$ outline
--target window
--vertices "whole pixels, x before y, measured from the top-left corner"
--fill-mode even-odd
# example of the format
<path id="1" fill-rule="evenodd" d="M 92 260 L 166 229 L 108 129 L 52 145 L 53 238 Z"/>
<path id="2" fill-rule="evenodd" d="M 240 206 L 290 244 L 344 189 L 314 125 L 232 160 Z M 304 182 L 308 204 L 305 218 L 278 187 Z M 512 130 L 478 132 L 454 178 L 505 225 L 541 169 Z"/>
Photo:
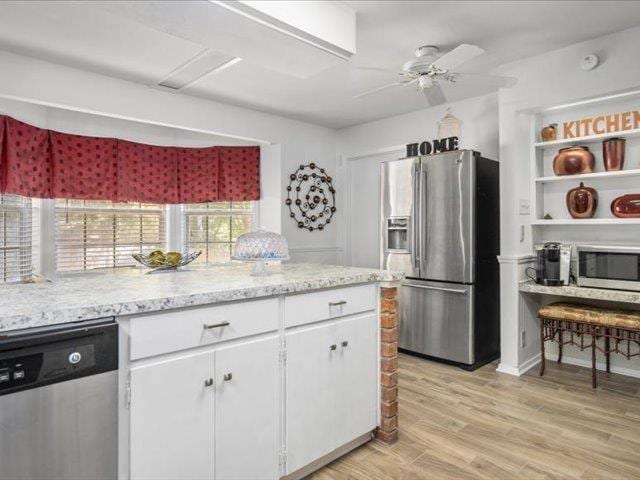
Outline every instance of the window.
<path id="1" fill-rule="evenodd" d="M 31 202 L 29 198 L 10 195 L 0 195 L 0 282 L 14 282 L 31 280 L 32 275 L 32 223 Z"/>
<path id="2" fill-rule="evenodd" d="M 246 201 L 248 202 L 215 202 L 200 204 L 189 204 L 185 206 L 185 250 L 190 251 L 202 250 L 202 254 L 196 262 L 205 263 L 219 263 L 229 261 L 234 243 L 239 236 L 252 230 L 256 208 L 256 202 Z"/>
<path id="3" fill-rule="evenodd" d="M 147 253 L 154 250 L 165 250 L 165 205 L 160 205 L 133 203 L 117 203 L 106 201 L 55 200 L 56 250 L 57 271 L 62 272 L 69 272 L 136 265 L 135 260 L 131 257 L 131 253 Z"/>

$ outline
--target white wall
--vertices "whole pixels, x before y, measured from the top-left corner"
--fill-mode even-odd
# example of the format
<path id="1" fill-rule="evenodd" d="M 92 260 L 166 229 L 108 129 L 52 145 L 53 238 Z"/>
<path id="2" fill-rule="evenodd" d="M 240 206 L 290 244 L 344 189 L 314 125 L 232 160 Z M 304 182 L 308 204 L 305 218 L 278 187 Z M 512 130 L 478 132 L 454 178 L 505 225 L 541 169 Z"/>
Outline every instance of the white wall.
<path id="1" fill-rule="evenodd" d="M 537 329 L 538 323 L 534 315 L 540 299 L 524 299 L 517 291 L 518 282 L 523 279 L 523 266 L 529 263 L 533 245 L 528 215 L 518 215 L 518 199 L 530 199 L 531 115 L 530 111 L 639 88 L 640 84 L 640 64 L 637 51 L 640 40 L 640 27 L 638 27 L 577 44 L 501 67 L 501 72 L 517 78 L 518 82 L 513 88 L 501 90 L 499 97 L 499 119 L 501 174 L 501 283 L 502 309 L 502 356 L 500 370 L 511 373 L 519 373 L 534 364 L 539 345 Z M 617 229 L 602 227 L 586 230 L 552 226 L 553 230 L 535 234 L 538 239 L 576 240 L 590 236 L 599 239 L 601 243 L 609 241 L 616 243 L 632 236 Z M 579 60 L 588 53 L 595 53 L 601 58 L 601 65 L 590 73 L 579 69 Z M 629 362 L 614 359 L 614 366 L 640 370 L 640 359 Z M 581 359 L 585 357 L 570 349 L 565 356 Z M 524 225 L 526 234 L 524 240 L 520 241 L 520 225 Z M 519 340 L 523 330 L 527 343 L 522 347 Z M 622 229 L 631 229 L 635 227 L 626 226 Z"/>
<path id="2" fill-rule="evenodd" d="M 337 148 L 341 158 L 339 176 L 341 183 L 340 208 L 343 212 L 339 242 L 345 253 L 345 262 L 357 266 L 377 267 L 379 247 L 379 165 L 382 161 L 405 156 L 407 143 L 437 139 L 437 124 L 450 106 L 452 113 L 462 121 L 460 147 L 478 150 L 486 157 L 498 160 L 499 147 L 498 136 L 498 98 L 497 93 L 440 106 L 424 109 L 344 129 L 338 131 Z"/>
<path id="3" fill-rule="evenodd" d="M 178 142 L 174 129 L 192 131 L 179 134 L 179 141 L 202 142 L 211 135 L 229 137 L 245 144 L 268 143 L 278 145 L 282 161 L 277 176 L 270 172 L 263 172 L 276 183 L 303 163 L 314 162 L 324 167 L 331 173 L 336 171 L 336 134 L 334 130 L 252 110 L 184 95 L 169 93 L 138 84 L 0 51 L 0 98 L 52 107 L 52 111 L 68 110 L 146 124 L 140 128 L 132 127 L 131 134 L 138 140 L 162 143 L 167 139 Z M 275 209 L 279 209 L 283 234 L 288 238 L 295 259 L 333 263 L 337 262 L 337 222 L 325 230 L 311 232 L 300 230 L 290 218 L 283 203 L 284 193 L 281 184 L 274 187 L 281 189 L 279 205 L 268 212 L 272 216 Z M 117 122 L 110 122 L 97 118 L 86 126 L 79 115 L 55 113 L 48 128 L 60 128 L 52 124 L 63 125 L 69 131 L 88 134 L 92 128 L 103 131 L 116 128 Z"/>
<path id="4" fill-rule="evenodd" d="M 447 107 L 451 108 L 451 113 L 462 121 L 460 148 L 470 148 L 481 152 L 487 158 L 498 159 L 499 148 L 497 123 L 498 117 L 498 94 L 490 94 L 453 103 L 419 110 L 412 112 L 338 130 L 338 150 L 345 158 L 360 156 L 397 146 L 403 147 L 408 143 L 437 139 L 437 123 L 445 114 Z M 421 96 L 416 93 L 418 102 Z"/>

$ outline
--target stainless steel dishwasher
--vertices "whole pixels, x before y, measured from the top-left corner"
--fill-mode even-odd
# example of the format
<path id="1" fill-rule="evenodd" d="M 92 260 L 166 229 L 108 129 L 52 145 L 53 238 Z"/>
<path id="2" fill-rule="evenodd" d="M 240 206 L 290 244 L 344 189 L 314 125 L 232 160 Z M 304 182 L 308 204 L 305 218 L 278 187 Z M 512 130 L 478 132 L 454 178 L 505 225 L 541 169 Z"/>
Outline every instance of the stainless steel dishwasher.
<path id="1" fill-rule="evenodd" d="M 0 480 L 68 480 L 117 479 L 117 409 L 118 327 L 112 318 L 0 334 Z"/>

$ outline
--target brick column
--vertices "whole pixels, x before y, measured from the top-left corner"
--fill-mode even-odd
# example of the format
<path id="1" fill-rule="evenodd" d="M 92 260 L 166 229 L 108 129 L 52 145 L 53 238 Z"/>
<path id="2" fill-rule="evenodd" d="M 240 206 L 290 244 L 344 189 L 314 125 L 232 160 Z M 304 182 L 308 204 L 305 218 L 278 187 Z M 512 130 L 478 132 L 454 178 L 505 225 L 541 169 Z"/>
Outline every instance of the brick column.
<path id="1" fill-rule="evenodd" d="M 391 444 L 397 441 L 398 435 L 398 388 L 397 384 L 398 380 L 397 370 L 398 366 L 398 343 L 397 300 L 397 287 L 387 288 L 382 287 L 381 292 L 381 412 L 381 422 L 376 434 L 377 438 L 387 444 Z"/>

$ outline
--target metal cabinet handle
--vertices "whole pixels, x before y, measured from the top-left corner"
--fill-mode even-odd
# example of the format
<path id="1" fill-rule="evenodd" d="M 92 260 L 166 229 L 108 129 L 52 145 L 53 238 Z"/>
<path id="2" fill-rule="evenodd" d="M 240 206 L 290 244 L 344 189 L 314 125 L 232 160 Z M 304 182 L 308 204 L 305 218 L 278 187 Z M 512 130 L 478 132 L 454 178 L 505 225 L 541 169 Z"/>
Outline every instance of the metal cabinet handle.
<path id="1" fill-rule="evenodd" d="M 347 347 L 348 345 L 348 341 L 345 340 L 341 342 L 342 347 Z"/>
<path id="2" fill-rule="evenodd" d="M 336 344 L 332 344 L 331 346 L 330 344 L 330 349 L 331 351 L 335 351 L 337 349 L 337 345 Z"/>
<path id="3" fill-rule="evenodd" d="M 230 324 L 228 321 L 224 321 L 219 323 L 213 324 L 204 324 L 203 327 L 206 330 L 224 327 L 227 326 L 231 325 Z"/>
<path id="4" fill-rule="evenodd" d="M 337 306 L 345 305 L 347 302 L 348 301 L 340 300 L 342 301 L 333 302 L 329 302 L 329 305 L 330 307 Z"/>
<path id="5" fill-rule="evenodd" d="M 210 379 L 205 379 L 204 384 L 205 387 L 209 387 L 213 386 L 214 382 L 213 378 L 208 378 Z"/>
<path id="6" fill-rule="evenodd" d="M 233 376 L 232 373 L 225 373 L 223 377 L 224 381 L 228 381 L 232 380 Z"/>

